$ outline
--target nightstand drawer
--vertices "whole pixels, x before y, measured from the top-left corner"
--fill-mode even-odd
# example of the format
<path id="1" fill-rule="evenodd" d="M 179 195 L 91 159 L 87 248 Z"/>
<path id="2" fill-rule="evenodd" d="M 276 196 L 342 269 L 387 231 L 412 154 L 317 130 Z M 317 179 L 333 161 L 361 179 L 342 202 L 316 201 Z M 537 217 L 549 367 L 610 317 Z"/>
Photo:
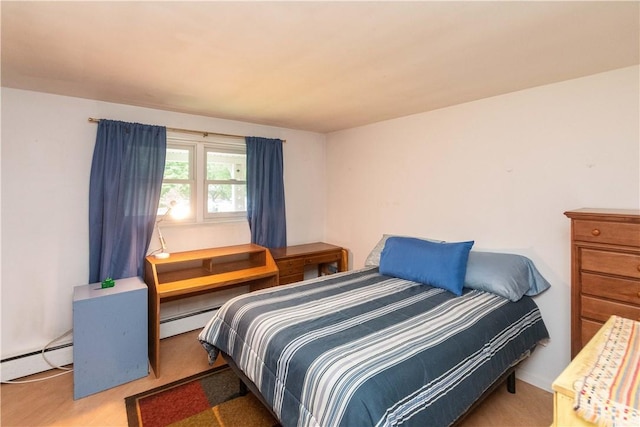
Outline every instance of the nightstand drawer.
<path id="1" fill-rule="evenodd" d="M 594 298 L 582 295 L 581 300 L 582 307 L 581 312 L 581 316 L 598 321 L 605 322 L 614 314 L 634 320 L 640 321 L 640 307 L 632 305 L 626 304 Z"/>
<path id="2" fill-rule="evenodd" d="M 609 277 L 596 274 L 586 273 L 581 273 L 582 293 L 630 303 L 636 305 L 640 306 L 640 280 L 635 280 Z"/>
<path id="3" fill-rule="evenodd" d="M 594 427 L 594 424 L 587 422 L 578 416 L 573 408 L 575 398 L 567 396 L 561 393 L 556 392 L 554 400 L 554 422 L 553 427 Z"/>
<path id="4" fill-rule="evenodd" d="M 640 279 L 640 255 L 628 253 L 603 251 L 599 250 L 588 249 L 582 248 L 581 253 L 581 259 L 582 263 L 581 268 L 584 271 L 588 271 L 606 273 Z"/>
<path id="5" fill-rule="evenodd" d="M 574 220 L 573 228 L 574 236 L 574 240 L 622 245 L 636 246 L 640 246 L 640 224 L 626 223 L 617 223 L 602 221 Z"/>

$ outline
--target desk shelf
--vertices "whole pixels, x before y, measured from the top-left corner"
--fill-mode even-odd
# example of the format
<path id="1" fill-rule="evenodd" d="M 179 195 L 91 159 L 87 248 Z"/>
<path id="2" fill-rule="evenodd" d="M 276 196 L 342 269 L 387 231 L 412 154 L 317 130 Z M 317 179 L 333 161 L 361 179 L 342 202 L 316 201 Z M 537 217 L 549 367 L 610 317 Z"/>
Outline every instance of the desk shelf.
<path id="1" fill-rule="evenodd" d="M 249 285 L 251 291 L 262 289 L 278 285 L 279 274 L 278 269 L 268 249 L 254 244 L 246 244 L 234 246 L 174 253 L 169 258 L 159 259 L 149 255 L 145 260 L 145 280 L 149 289 L 149 353 L 150 363 L 156 376 L 160 376 L 159 326 L 160 304 L 167 301 L 189 297 L 238 286 Z"/>

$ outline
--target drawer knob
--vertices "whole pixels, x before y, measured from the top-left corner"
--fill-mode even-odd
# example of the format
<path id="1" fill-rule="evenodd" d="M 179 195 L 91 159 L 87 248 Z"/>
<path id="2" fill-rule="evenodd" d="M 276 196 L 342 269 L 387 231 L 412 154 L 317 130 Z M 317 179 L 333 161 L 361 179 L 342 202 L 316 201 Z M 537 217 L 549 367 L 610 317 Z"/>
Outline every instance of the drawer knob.
<path id="1" fill-rule="evenodd" d="M 599 229 L 593 229 L 591 233 L 594 236 L 599 236 L 601 233 Z"/>

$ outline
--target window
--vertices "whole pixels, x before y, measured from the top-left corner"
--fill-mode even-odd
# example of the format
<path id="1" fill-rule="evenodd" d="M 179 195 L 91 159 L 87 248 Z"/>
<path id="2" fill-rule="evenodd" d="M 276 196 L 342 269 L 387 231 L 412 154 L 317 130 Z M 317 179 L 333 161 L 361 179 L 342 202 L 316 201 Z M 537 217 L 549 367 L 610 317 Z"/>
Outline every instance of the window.
<path id="1" fill-rule="evenodd" d="M 171 207 L 171 217 L 195 222 L 214 221 L 246 220 L 246 147 L 243 140 L 220 137 L 190 138 L 168 136 L 166 163 L 158 212 L 158 216 L 165 215 Z"/>
<path id="2" fill-rule="evenodd" d="M 217 148 L 205 146 L 206 158 L 206 178 L 205 182 L 206 200 L 205 218 L 212 218 L 233 214 L 242 213 L 245 217 L 246 209 L 246 154 L 235 152 L 222 152 Z"/>
<path id="3" fill-rule="evenodd" d="M 175 145 L 168 142 L 163 180 L 159 205 L 157 215 L 164 215 L 172 208 L 173 217 L 192 218 L 196 210 L 195 201 L 195 170 L 194 172 L 195 149 L 195 145 Z"/>

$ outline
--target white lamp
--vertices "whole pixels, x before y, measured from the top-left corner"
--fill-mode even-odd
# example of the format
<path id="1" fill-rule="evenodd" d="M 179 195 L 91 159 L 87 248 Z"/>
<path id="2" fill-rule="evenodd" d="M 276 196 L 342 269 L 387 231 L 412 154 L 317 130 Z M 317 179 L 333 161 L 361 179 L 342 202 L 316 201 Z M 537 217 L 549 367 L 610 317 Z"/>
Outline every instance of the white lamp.
<path id="1" fill-rule="evenodd" d="M 156 259 L 167 259 L 170 255 L 166 250 L 166 242 L 160 230 L 159 223 L 163 221 L 171 212 L 176 203 L 175 201 L 171 201 L 168 209 L 162 217 L 156 221 L 155 226 L 157 230 L 158 235 L 161 246 L 161 252 L 154 255 Z"/>

